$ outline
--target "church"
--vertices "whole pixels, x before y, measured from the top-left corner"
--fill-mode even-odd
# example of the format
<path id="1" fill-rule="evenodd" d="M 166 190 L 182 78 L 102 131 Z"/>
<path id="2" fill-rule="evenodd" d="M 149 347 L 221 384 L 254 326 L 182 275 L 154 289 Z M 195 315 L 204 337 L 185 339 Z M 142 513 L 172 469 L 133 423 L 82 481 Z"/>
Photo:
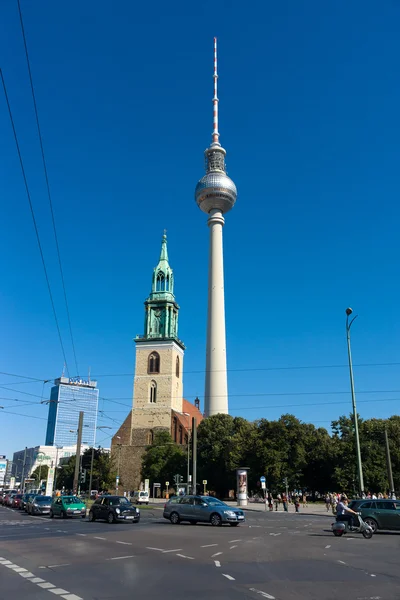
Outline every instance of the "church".
<path id="1" fill-rule="evenodd" d="M 151 292 L 145 303 L 144 334 L 135 338 L 136 352 L 132 409 L 112 440 L 111 452 L 119 466 L 121 481 L 118 492 L 137 490 L 142 486 L 141 469 L 142 456 L 148 446 L 152 444 L 155 432 L 161 430 L 167 430 L 175 442 L 186 447 L 190 440 L 192 417 L 196 417 L 197 426 L 201 421 L 203 416 L 199 408 L 199 399 L 193 404 L 183 398 L 183 374 L 185 346 L 178 336 L 178 326 L 179 308 L 174 295 L 174 275 L 169 263 L 166 234 L 164 232 L 159 261 L 153 272 Z"/>

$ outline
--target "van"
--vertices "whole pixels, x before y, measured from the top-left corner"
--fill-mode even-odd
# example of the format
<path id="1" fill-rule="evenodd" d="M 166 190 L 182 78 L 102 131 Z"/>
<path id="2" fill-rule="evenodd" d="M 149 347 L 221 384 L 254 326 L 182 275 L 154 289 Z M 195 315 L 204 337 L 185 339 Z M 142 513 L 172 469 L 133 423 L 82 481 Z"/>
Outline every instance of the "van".
<path id="1" fill-rule="evenodd" d="M 135 491 L 134 494 L 133 499 L 132 501 L 137 504 L 145 503 L 147 506 L 149 503 L 149 493 L 146 491 L 141 491 Z"/>

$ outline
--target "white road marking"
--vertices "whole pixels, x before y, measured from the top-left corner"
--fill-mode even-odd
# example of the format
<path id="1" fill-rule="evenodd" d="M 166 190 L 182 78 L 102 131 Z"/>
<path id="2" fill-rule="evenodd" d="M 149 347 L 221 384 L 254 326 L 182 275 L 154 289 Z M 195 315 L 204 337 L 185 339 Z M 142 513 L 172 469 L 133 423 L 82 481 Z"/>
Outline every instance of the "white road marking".
<path id="1" fill-rule="evenodd" d="M 151 547 L 146 547 L 146 549 L 153 550 L 157 551 L 164 552 L 164 550 L 159 548 Z"/>
<path id="2" fill-rule="evenodd" d="M 121 541 L 116 541 L 116 543 L 126 545 L 132 545 L 132 543 Z"/>
<path id="3" fill-rule="evenodd" d="M 34 576 L 34 574 L 28 571 L 26 572 L 21 572 L 18 574 L 24 578 L 33 578 Z"/>
<path id="4" fill-rule="evenodd" d="M 281 533 L 269 533 L 270 536 L 277 536 L 281 535 Z"/>
<path id="5" fill-rule="evenodd" d="M 339 560 L 337 561 L 341 564 L 346 564 L 344 561 Z"/>
<path id="6" fill-rule="evenodd" d="M 377 576 L 373 574 L 369 575 L 372 577 L 376 577 Z"/>
<path id="7" fill-rule="evenodd" d="M 325 546 L 326 549 L 328 549 L 332 546 L 330 545 Z"/>
<path id="8" fill-rule="evenodd" d="M 180 554 L 176 554 L 177 556 L 187 559 L 194 560 L 194 557 L 192 557 Z"/>
<path id="9" fill-rule="evenodd" d="M 227 578 L 229 580 L 233 580 L 234 582 L 235 578 L 227 574 L 223 574 L 223 576 Z"/>
<path id="10" fill-rule="evenodd" d="M 221 567 L 221 565 L 220 561 L 216 560 L 214 562 L 216 567 Z"/>
<path id="11" fill-rule="evenodd" d="M 55 568 L 59 567 L 68 566 L 71 564 L 69 563 L 63 563 L 65 564 L 60 564 L 50 565 L 49 564 L 47 568 Z"/>
<path id="12" fill-rule="evenodd" d="M 18 573 L 24 572 L 28 572 L 26 571 L 28 570 L 21 567 L 15 567 L 13 570 Z"/>
<path id="13" fill-rule="evenodd" d="M 41 583 L 45 581 L 45 580 L 42 579 L 38 577 L 34 577 L 34 578 L 29 580 L 33 583 Z"/>
<path id="14" fill-rule="evenodd" d="M 214 554 L 211 556 L 213 558 L 222 554 L 224 552 L 218 552 Z"/>
<path id="15" fill-rule="evenodd" d="M 12 568 L 12 569 L 16 567 L 17 567 L 19 566 L 13 563 L 11 563 L 9 564 L 4 565 L 8 568 Z"/>
<path id="16" fill-rule="evenodd" d="M 132 555 L 128 556 L 122 556 L 105 559 L 108 560 L 119 560 L 133 558 L 134 556 L 135 555 Z"/>
<path id="17" fill-rule="evenodd" d="M 218 544 L 214 543 L 216 544 L 212 544 L 202 545 L 201 548 L 205 548 L 209 547 L 218 546 Z"/>
<path id="18" fill-rule="evenodd" d="M 233 539 L 235 540 L 231 540 L 227 543 L 233 543 L 242 541 L 239 539 Z"/>
<path id="19" fill-rule="evenodd" d="M 48 582 L 43 582 L 45 583 L 39 583 L 38 586 L 44 589 L 55 588 L 56 588 L 56 586 Z"/>
<path id="20" fill-rule="evenodd" d="M 76 535 L 81 536 L 85 536 L 86 538 L 87 534 L 80 533 L 76 533 Z"/>
<path id="21" fill-rule="evenodd" d="M 99 537 L 93 536 L 95 540 L 96 539 L 102 540 L 106 541 L 106 538 L 102 537 Z"/>
<path id="22" fill-rule="evenodd" d="M 260 590 L 258 590 L 254 588 L 249 588 L 249 590 L 254 592 L 267 598 L 270 600 L 275 600 L 275 597 L 267 593 Z"/>
<path id="23" fill-rule="evenodd" d="M 234 545 L 229 548 L 230 550 L 236 548 L 237 546 L 238 545 Z"/>
<path id="24" fill-rule="evenodd" d="M 54 589 L 49 589 L 50 592 L 56 595 L 60 595 L 68 593 L 67 590 L 65 590 L 61 588 L 56 588 Z"/>
<path id="25" fill-rule="evenodd" d="M 182 550 L 183 549 L 172 549 L 170 550 L 164 550 L 161 552 L 165 553 L 178 552 Z"/>
<path id="26" fill-rule="evenodd" d="M 66 600 L 83 600 L 82 598 L 74 594 L 68 594 L 60 596 Z"/>

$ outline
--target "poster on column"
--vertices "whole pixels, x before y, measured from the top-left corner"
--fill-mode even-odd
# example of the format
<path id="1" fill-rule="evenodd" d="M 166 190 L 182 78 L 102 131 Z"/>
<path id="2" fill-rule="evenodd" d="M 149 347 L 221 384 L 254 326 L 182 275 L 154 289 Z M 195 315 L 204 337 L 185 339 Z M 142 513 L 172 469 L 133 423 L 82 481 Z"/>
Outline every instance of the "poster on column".
<path id="1" fill-rule="evenodd" d="M 55 468 L 51 466 L 48 470 L 48 473 L 46 485 L 46 490 L 45 495 L 47 496 L 51 496 L 53 491 Z"/>
<path id="2" fill-rule="evenodd" d="M 247 496 L 248 498 L 247 489 L 247 469 L 237 469 L 237 497 L 239 505 L 247 505 Z"/>

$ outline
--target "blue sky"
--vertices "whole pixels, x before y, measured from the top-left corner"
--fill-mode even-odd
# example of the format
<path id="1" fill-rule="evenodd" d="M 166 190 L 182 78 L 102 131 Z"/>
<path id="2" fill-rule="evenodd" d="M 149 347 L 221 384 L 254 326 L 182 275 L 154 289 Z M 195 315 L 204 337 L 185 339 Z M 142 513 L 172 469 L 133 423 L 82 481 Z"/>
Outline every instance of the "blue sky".
<path id="1" fill-rule="evenodd" d="M 152 270 L 157 263 L 162 233 L 167 228 L 170 260 L 175 273 L 177 299 L 181 307 L 179 332 L 186 345 L 184 385 L 186 398 L 203 400 L 208 250 L 206 216 L 197 209 L 193 195 L 196 182 L 203 174 L 203 151 L 211 140 L 213 35 L 219 36 L 220 141 L 227 150 L 227 168 L 239 191 L 236 208 L 226 216 L 224 235 L 230 412 L 248 418 L 276 418 L 286 411 L 320 426 L 351 410 L 345 337 L 345 308 L 350 304 L 359 315 L 353 330 L 354 364 L 382 364 L 355 368 L 358 407 L 362 417 L 387 417 L 399 411 L 398 373 L 399 353 L 399 290 L 398 269 L 400 82 L 400 4 L 393 2 L 310 2 L 253 3 L 251 10 L 243 2 L 161 3 L 131 3 L 126 0 L 59 3 L 21 0 L 60 244 L 80 373 L 85 374 L 90 366 L 100 385 L 101 406 L 106 415 L 99 423 L 117 427 L 131 405 L 135 334 L 143 334 L 143 303 L 150 290 Z M 63 361 L 4 98 L 0 93 L 1 222 L 0 371 L 18 376 L 1 375 L 0 454 L 44 442 L 47 407 L 36 403 L 49 395 L 49 384 L 24 380 L 19 375 L 47 380 L 61 375 Z M 0 56 L 35 209 L 71 374 L 75 373 L 41 160 L 16 1 L 1 4 Z M 97 441 L 106 445 L 110 440 L 101 432 Z"/>

